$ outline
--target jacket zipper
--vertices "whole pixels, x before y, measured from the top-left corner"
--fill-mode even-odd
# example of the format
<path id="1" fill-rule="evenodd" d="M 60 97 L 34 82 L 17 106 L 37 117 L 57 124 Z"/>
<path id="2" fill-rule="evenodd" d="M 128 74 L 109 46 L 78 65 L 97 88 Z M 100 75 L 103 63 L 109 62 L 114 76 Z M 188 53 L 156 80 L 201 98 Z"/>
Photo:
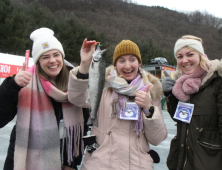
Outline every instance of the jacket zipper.
<path id="1" fill-rule="evenodd" d="M 205 147 L 212 149 L 222 149 L 220 145 L 214 145 L 206 142 L 202 142 L 202 143 L 198 141 L 197 141 L 199 144 Z M 207 146 L 203 144 L 205 144 L 209 145 Z M 210 147 L 211 146 L 213 147 Z"/>
<path id="2" fill-rule="evenodd" d="M 184 163 L 183 170 L 184 170 L 185 166 L 187 162 L 187 151 L 186 153 L 186 158 Z M 185 146 L 187 147 L 187 141 L 189 130 L 187 127 L 187 134 L 186 141 L 186 145 Z M 186 151 L 188 149 L 186 148 L 185 148 Z"/>
<path id="3" fill-rule="evenodd" d="M 198 143 L 203 146 L 211 149 L 222 149 L 222 147 L 220 145 L 216 145 L 206 142 L 201 142 L 197 140 L 197 144 Z M 201 128 L 200 131 L 201 133 L 203 130 L 203 128 Z M 205 145 L 204 146 L 204 144 L 205 144 Z M 208 145 L 208 146 L 207 147 L 207 145 Z"/>
<path id="4" fill-rule="evenodd" d="M 185 150 L 186 152 L 186 156 L 184 164 L 183 169 L 184 170 L 187 162 L 187 143 L 189 130 L 188 125 L 187 126 L 187 130 L 186 143 L 185 148 L 186 146 Z M 190 100 L 187 102 L 190 103 Z M 191 99 L 191 94 L 190 97 Z"/>

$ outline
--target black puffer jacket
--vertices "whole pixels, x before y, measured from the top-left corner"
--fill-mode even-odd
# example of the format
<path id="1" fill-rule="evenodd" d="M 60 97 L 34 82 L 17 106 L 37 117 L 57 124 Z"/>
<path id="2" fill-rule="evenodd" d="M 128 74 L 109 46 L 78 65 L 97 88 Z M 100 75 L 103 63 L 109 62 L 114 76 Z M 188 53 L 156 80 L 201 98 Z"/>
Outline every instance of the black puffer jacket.
<path id="1" fill-rule="evenodd" d="M 21 89 L 15 82 L 13 77 L 9 77 L 4 80 L 0 87 L 0 128 L 4 127 L 4 126 L 12 120 L 16 116 L 17 112 L 18 94 Z M 15 125 L 11 133 L 10 141 L 7 156 L 5 161 L 4 170 L 13 170 L 14 162 L 14 152 L 16 136 L 16 130 Z M 51 99 L 58 125 L 59 125 L 60 120 L 63 119 L 62 108 L 62 104 L 56 101 L 51 98 Z M 79 157 L 75 158 L 74 164 L 69 167 L 71 167 L 77 170 L 76 166 L 81 164 L 82 156 L 81 154 Z M 84 117 L 86 121 L 89 117 L 89 113 L 88 109 L 83 109 Z M 64 160 L 68 160 L 66 158 L 66 153 L 64 153 L 63 158 L 64 156 Z M 64 165 L 69 166 L 66 162 L 68 161 L 64 161 Z M 87 128 L 86 124 L 84 128 Z M 88 129 L 84 129 L 85 132 Z"/>
<path id="2" fill-rule="evenodd" d="M 190 124 L 177 121 L 177 135 L 172 139 L 171 143 L 170 152 L 167 159 L 167 165 L 170 170 L 221 170 L 222 166 L 222 64 L 218 60 L 213 62 L 208 73 L 204 79 L 203 78 L 202 84 L 198 92 L 191 95 L 188 102 L 194 104 L 194 109 L 192 118 Z M 171 94 L 167 98 L 167 103 L 168 111 L 173 119 L 176 108 L 178 101 L 175 96 Z"/>

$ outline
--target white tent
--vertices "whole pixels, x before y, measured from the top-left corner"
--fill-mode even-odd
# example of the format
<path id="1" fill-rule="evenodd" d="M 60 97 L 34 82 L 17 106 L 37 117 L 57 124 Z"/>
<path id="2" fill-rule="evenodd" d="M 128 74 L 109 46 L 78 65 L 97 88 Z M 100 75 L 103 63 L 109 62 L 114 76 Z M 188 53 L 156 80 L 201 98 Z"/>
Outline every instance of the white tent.
<path id="1" fill-rule="evenodd" d="M 0 84 L 2 83 L 5 78 L 13 75 L 18 73 L 18 72 L 22 66 L 24 61 L 25 61 L 25 56 L 20 56 L 8 54 L 0 53 Z M 28 67 L 32 67 L 30 66 L 34 65 L 33 58 L 29 58 Z"/>

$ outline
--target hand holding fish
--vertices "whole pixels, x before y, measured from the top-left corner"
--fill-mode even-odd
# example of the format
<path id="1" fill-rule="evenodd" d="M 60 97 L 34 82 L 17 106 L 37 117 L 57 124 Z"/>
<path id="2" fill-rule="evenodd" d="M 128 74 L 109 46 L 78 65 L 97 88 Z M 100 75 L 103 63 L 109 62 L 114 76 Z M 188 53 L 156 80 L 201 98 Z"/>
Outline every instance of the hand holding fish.
<path id="1" fill-rule="evenodd" d="M 91 41 L 87 41 L 87 38 L 85 38 L 82 45 L 80 53 L 81 59 L 81 61 L 79 71 L 83 74 L 87 74 L 89 72 L 89 68 L 92 60 L 92 56 L 95 51 L 95 47 L 97 43 L 95 40 Z"/>
<path id="2" fill-rule="evenodd" d="M 145 91 L 138 90 L 136 94 L 135 101 L 135 103 L 144 109 L 148 109 L 152 104 L 149 98 L 148 91 L 149 93 L 149 87 L 150 89 L 151 85 L 149 85 L 147 86 Z"/>

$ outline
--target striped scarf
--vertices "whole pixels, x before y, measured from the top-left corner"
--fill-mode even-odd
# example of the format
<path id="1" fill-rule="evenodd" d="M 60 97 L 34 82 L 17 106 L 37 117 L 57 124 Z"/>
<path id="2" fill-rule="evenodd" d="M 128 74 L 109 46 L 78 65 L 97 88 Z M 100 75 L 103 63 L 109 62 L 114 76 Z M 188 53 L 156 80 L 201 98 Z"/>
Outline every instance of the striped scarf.
<path id="1" fill-rule="evenodd" d="M 142 76 L 139 74 L 137 75 L 133 81 L 129 84 L 128 83 L 125 79 L 118 76 L 117 77 L 117 73 L 115 69 L 112 69 L 109 76 L 106 79 L 109 85 L 113 90 L 111 100 L 111 107 L 112 105 L 111 114 L 110 112 L 111 117 L 116 117 L 116 115 L 119 119 L 121 114 L 124 114 L 126 107 L 126 103 L 128 100 L 128 96 L 134 96 L 136 95 L 136 91 L 140 90 L 145 91 L 146 88 L 149 83 L 144 70 L 141 70 Z M 143 127 L 143 122 L 141 109 L 139 106 L 138 115 L 138 120 L 134 121 L 135 123 L 134 131 L 135 130 L 137 134 L 137 135 L 142 131 Z"/>
<path id="2" fill-rule="evenodd" d="M 19 96 L 16 127 L 16 139 L 14 159 L 14 170 L 61 170 L 60 143 L 60 139 L 57 121 L 55 115 L 53 106 L 50 97 L 59 102 L 62 102 L 62 107 L 64 123 L 65 125 L 63 130 L 66 141 L 67 156 L 69 165 L 73 161 L 73 157 L 79 156 L 79 145 L 81 145 L 83 152 L 83 144 L 80 138 L 83 134 L 83 116 L 80 108 L 68 102 L 67 96 L 68 94 L 59 90 L 48 81 L 37 77 L 36 70 L 36 64 L 27 70 L 33 74 L 29 84 L 19 92 Z"/>

